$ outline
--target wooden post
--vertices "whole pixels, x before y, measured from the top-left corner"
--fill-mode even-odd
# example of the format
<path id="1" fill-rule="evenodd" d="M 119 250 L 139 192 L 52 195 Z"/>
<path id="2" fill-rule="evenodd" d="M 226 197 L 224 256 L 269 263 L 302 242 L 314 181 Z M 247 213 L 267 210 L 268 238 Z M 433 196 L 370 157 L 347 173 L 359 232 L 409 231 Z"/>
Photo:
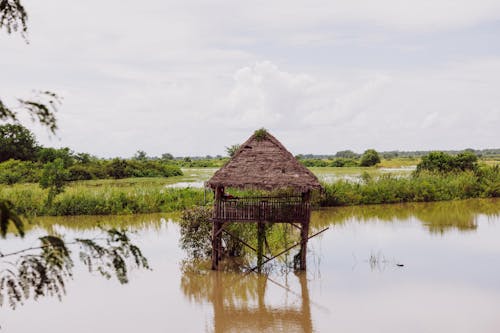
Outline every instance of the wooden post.
<path id="1" fill-rule="evenodd" d="M 299 270 L 306 270 L 307 249 L 307 245 L 309 233 L 310 212 L 310 208 L 309 204 L 310 200 L 310 191 L 302 193 L 302 202 L 306 204 L 307 210 L 306 218 L 301 222 L 301 237 L 300 260 L 300 265 Z"/>
<path id="2" fill-rule="evenodd" d="M 222 235 L 221 229 L 223 224 L 218 218 L 219 209 L 220 203 L 224 195 L 224 187 L 217 187 L 215 191 L 215 207 L 213 224 L 212 231 L 212 270 L 218 270 L 218 266 L 219 262 L 222 257 L 222 243 L 221 239 Z"/>
<path id="3" fill-rule="evenodd" d="M 212 265 L 211 269 L 214 270 L 218 270 L 218 264 L 221 257 L 221 231 L 220 233 L 221 222 L 217 220 L 213 220 L 212 237 Z"/>
<path id="4" fill-rule="evenodd" d="M 263 262 L 263 252 L 265 233 L 265 227 L 264 222 L 260 221 L 257 224 L 257 261 L 258 271 L 260 274 Z"/>

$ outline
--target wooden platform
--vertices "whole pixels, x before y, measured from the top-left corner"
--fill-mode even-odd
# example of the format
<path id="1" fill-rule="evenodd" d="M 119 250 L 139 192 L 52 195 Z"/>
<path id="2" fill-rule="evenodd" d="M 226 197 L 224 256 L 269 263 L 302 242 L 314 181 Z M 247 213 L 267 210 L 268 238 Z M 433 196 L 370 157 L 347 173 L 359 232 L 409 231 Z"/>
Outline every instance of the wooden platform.
<path id="1" fill-rule="evenodd" d="M 235 222 L 264 222 L 277 223 L 304 222 L 309 220 L 311 207 L 309 202 L 304 202 L 300 196 L 294 197 L 256 197 L 234 198 L 216 200 L 214 207 L 213 221 L 224 222 L 228 221 Z"/>

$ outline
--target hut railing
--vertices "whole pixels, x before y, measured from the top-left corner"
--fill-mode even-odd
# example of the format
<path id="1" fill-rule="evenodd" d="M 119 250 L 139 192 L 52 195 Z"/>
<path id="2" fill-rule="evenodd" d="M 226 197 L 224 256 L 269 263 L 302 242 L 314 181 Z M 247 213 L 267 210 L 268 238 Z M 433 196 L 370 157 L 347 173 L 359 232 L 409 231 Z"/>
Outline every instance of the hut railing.
<path id="1" fill-rule="evenodd" d="M 233 198 L 224 198 L 215 202 L 215 208 L 213 218 L 220 221 L 230 221 L 253 222 L 257 221 L 276 222 L 280 222 L 303 221 L 308 220 L 310 212 L 310 203 L 303 201 L 301 197 L 297 196 L 292 196 L 288 197 L 255 197 Z"/>

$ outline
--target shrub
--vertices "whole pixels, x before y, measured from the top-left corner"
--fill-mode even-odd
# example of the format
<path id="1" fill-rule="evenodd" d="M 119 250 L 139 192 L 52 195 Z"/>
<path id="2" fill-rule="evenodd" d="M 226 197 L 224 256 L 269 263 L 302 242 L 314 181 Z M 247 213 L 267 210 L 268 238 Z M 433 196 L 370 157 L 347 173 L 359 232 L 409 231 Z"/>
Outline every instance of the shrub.
<path id="1" fill-rule="evenodd" d="M 61 193 L 64 191 L 65 183 L 67 180 L 69 175 L 67 170 L 64 167 L 64 160 L 58 158 L 51 162 L 48 163 L 44 166 L 40 180 L 40 187 L 44 189 L 48 189 L 49 191 L 47 199 L 47 205 L 51 207 L 53 200 L 56 195 Z"/>
<path id="2" fill-rule="evenodd" d="M 459 154 L 455 156 L 450 155 L 446 153 L 437 151 L 439 152 L 432 152 L 425 156 L 423 156 L 421 162 L 417 166 L 417 173 L 424 170 L 434 172 L 439 172 L 443 173 L 461 171 L 465 171 L 469 170 L 472 171 L 477 168 L 477 156 L 470 152 L 464 152 Z"/>
<path id="3" fill-rule="evenodd" d="M 0 126 L 0 162 L 6 161 L 10 159 L 23 160 L 34 160 L 35 158 L 37 147 L 37 143 L 34 134 L 27 128 L 19 124 L 6 124 Z"/>
<path id="4" fill-rule="evenodd" d="M 360 161 L 360 166 L 366 167 L 373 166 L 380 162 L 380 158 L 377 152 L 373 149 L 367 149 L 363 154 Z"/>
<path id="5" fill-rule="evenodd" d="M 40 174 L 39 169 L 36 164 L 30 161 L 21 161 L 12 159 L 7 161 L 0 164 L 0 183 L 11 185 L 16 183 L 23 182 L 36 182 L 40 179 Z"/>
<path id="6" fill-rule="evenodd" d="M 335 167 L 354 167 L 358 166 L 358 162 L 356 160 L 349 158 L 335 158 L 330 164 L 330 166 Z"/>
<path id="7" fill-rule="evenodd" d="M 68 180 L 72 181 L 87 180 L 96 179 L 95 175 L 91 172 L 87 166 L 79 165 L 73 165 L 68 169 L 69 175 Z"/>

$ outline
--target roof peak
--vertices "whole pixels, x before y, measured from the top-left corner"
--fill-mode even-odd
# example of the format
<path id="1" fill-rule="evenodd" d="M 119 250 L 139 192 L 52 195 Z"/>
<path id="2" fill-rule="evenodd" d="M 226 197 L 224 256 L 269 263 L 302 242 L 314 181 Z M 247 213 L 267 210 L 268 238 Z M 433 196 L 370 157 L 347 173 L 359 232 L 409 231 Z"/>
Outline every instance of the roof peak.
<path id="1" fill-rule="evenodd" d="M 226 164 L 214 174 L 214 175 L 207 183 L 208 186 L 215 188 L 220 186 L 227 187 L 234 187 L 248 189 L 252 188 L 255 189 L 272 190 L 282 188 L 292 188 L 303 191 L 321 187 L 318 180 L 314 174 L 304 166 L 272 135 L 264 128 L 255 131 L 251 137 L 245 141 Z"/>

